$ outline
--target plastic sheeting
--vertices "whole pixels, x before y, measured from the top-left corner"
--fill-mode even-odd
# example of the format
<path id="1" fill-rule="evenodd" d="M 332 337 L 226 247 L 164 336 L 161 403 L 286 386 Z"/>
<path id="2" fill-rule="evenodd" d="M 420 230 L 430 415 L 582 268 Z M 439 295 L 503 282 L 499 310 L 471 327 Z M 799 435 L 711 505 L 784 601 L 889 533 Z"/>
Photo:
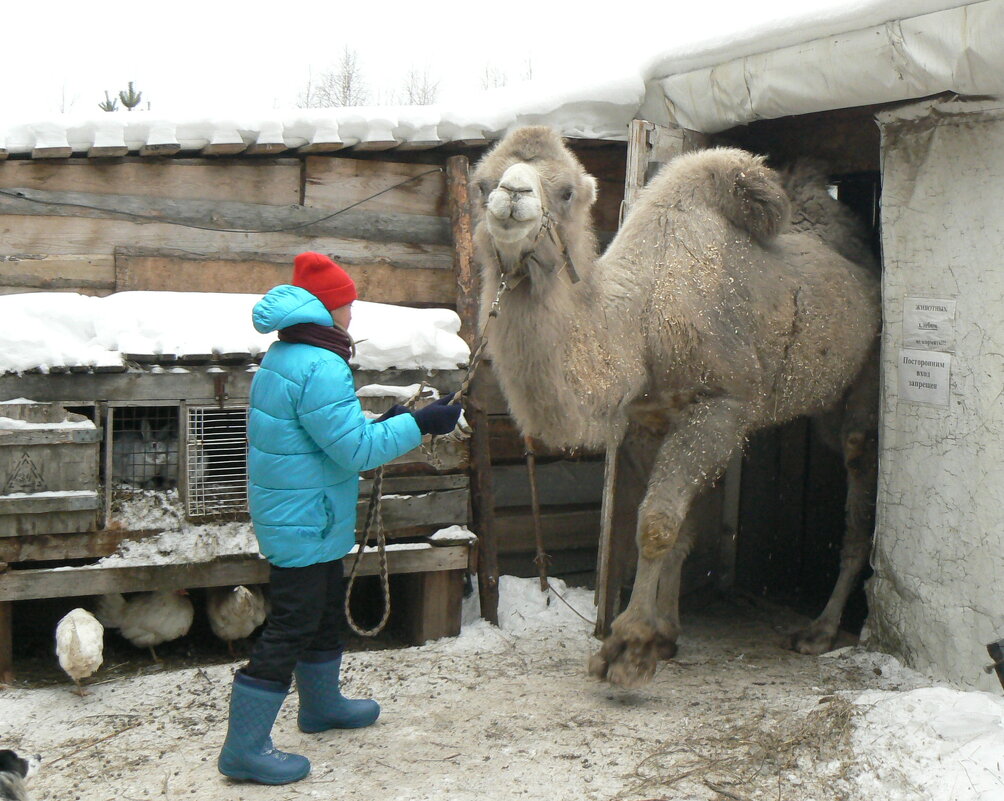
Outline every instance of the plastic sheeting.
<path id="1" fill-rule="evenodd" d="M 755 120 L 920 98 L 951 91 L 963 95 L 1004 95 L 1004 0 L 990 0 L 910 18 L 897 19 L 875 26 L 737 58 L 685 72 L 656 76 L 655 82 L 661 89 L 670 123 L 710 134 Z"/>
<path id="2" fill-rule="evenodd" d="M 968 686 L 1000 692 L 997 678 L 981 670 L 990 661 L 984 645 L 1004 636 L 1004 402 L 1004 216 L 1001 188 L 1004 184 L 1004 103 L 960 102 L 922 103 L 879 114 L 883 152 L 882 242 L 884 267 L 883 388 L 881 413 L 880 470 L 873 577 L 868 584 L 870 607 L 866 643 L 895 654 L 914 667 Z M 946 395 L 909 393 L 905 382 L 920 361 L 949 363 L 950 375 Z M 918 342 L 913 331 L 938 329 Z"/>

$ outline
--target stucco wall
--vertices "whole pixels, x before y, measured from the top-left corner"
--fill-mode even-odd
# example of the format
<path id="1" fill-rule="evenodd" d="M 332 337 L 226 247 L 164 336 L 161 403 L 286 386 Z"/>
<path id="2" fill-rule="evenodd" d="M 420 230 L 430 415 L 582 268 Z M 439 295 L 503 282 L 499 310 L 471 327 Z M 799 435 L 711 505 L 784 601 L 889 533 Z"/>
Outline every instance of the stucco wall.
<path id="1" fill-rule="evenodd" d="M 1001 103 L 918 105 L 881 116 L 883 140 L 882 237 L 884 269 L 883 387 L 880 471 L 874 573 L 868 587 L 871 612 L 866 631 L 866 642 L 899 655 L 914 667 L 968 686 L 1000 691 L 996 677 L 981 670 L 989 660 L 984 644 L 1004 636 L 1004 110 Z M 904 306 L 950 309 L 954 299 L 954 336 L 950 311 L 934 322 L 935 340 L 946 334 L 946 342 L 922 345 L 935 354 L 901 350 L 917 327 L 916 315 L 904 321 Z M 902 383 L 917 371 L 903 358 L 917 362 L 950 361 L 951 378 L 946 390 Z M 910 391 L 930 400 L 926 403 L 907 400 Z"/>

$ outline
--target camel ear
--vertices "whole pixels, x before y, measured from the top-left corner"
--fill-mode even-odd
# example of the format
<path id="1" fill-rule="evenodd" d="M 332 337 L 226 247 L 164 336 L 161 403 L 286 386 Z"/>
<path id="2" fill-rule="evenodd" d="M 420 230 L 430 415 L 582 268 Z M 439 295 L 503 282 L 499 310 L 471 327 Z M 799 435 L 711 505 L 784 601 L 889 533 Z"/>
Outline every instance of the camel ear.
<path id="1" fill-rule="evenodd" d="M 595 177 L 589 174 L 583 174 L 582 179 L 584 194 L 590 205 L 596 201 L 598 193 L 597 184 Z"/>

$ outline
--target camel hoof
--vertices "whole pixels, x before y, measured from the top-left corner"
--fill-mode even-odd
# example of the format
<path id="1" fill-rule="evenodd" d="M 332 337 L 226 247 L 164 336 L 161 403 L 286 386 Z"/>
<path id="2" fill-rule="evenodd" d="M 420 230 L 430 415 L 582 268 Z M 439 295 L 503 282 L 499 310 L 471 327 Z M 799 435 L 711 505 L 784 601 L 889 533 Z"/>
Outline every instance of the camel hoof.
<path id="1" fill-rule="evenodd" d="M 589 659 L 588 669 L 590 675 L 628 689 L 634 689 L 644 686 L 653 679 L 658 660 L 672 658 L 677 652 L 676 639 L 667 628 L 664 632 L 655 626 L 632 617 L 615 620 L 611 633 L 598 652 Z"/>
<path id="2" fill-rule="evenodd" d="M 836 637 L 836 632 L 821 626 L 811 625 L 805 629 L 795 632 L 791 637 L 789 645 L 791 649 L 801 654 L 817 656 L 832 650 Z"/>
<path id="3" fill-rule="evenodd" d="M 626 689 L 638 689 L 648 684 L 654 677 L 657 659 L 654 647 L 634 647 L 626 649 L 623 657 L 611 666 L 607 673 L 607 679 L 610 683 Z"/>
<path id="4" fill-rule="evenodd" d="M 608 661 L 598 652 L 590 657 L 588 664 L 588 674 L 601 680 L 606 680 L 609 665 Z"/>

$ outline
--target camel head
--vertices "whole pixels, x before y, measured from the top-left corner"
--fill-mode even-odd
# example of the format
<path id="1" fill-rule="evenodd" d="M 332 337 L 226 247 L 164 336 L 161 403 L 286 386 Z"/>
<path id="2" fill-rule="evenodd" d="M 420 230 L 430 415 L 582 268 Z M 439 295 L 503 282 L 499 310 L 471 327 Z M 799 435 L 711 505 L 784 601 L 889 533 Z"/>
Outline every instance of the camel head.
<path id="1" fill-rule="evenodd" d="M 476 166 L 472 178 L 478 232 L 475 238 L 479 250 L 490 250 L 489 261 L 496 261 L 506 278 L 529 276 L 537 280 L 571 266 L 571 274 L 594 256 L 595 244 L 591 230 L 590 209 L 596 198 L 596 180 L 588 174 L 554 131 L 541 125 L 516 129 L 499 142 Z"/>

